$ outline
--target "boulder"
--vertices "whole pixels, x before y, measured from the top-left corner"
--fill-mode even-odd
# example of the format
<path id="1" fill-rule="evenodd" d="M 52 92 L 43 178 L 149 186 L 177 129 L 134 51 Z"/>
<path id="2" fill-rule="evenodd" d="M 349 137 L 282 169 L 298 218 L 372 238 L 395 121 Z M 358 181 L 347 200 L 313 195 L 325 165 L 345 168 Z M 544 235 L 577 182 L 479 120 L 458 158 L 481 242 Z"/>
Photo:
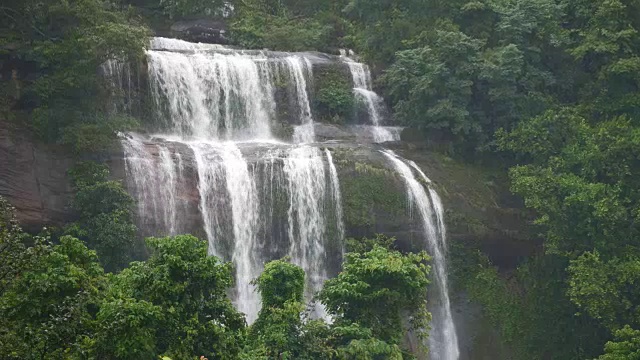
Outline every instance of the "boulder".
<path id="1" fill-rule="evenodd" d="M 171 35 L 175 37 L 186 41 L 204 43 L 226 45 L 230 43 L 228 36 L 228 30 L 226 25 L 223 21 L 208 19 L 197 19 L 195 20 L 186 20 L 175 22 L 170 29 Z"/>

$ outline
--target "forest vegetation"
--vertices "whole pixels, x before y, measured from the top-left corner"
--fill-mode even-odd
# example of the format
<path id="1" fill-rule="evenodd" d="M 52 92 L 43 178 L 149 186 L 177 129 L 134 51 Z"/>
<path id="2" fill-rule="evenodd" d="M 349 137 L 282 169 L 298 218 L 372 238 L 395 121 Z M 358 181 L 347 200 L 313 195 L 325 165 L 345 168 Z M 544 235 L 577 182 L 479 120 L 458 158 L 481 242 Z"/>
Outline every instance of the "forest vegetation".
<path id="1" fill-rule="evenodd" d="M 479 303 L 517 359 L 580 359 L 627 360 L 640 358 L 640 0 L 138 0 L 26 0 L 0 3 L 0 54 L 4 66 L 0 86 L 0 120 L 21 123 L 46 142 L 65 144 L 79 155 L 107 150 L 117 138 L 116 132 L 137 128 L 142 120 L 110 114 L 104 101 L 107 88 L 96 69 L 108 59 L 141 58 L 156 18 L 179 19 L 202 15 L 225 17 L 234 45 L 287 51 L 352 49 L 371 65 L 376 76 L 376 90 L 387 99 L 397 124 L 418 129 L 429 139 L 445 142 L 447 154 L 467 162 L 502 168 L 509 174 L 512 189 L 536 215 L 535 232 L 543 241 L 543 249 L 507 277 L 475 249 L 462 249 L 456 260 L 455 280 Z M 363 247 L 352 246 L 340 275 L 329 281 L 317 296 L 334 318 L 333 324 L 305 318 L 302 297 L 305 272 L 285 260 L 272 262 L 255 282 L 265 305 L 256 323 L 249 327 L 225 295 L 233 280 L 231 266 L 206 255 L 206 243 L 190 236 L 147 240 L 146 248 L 127 253 L 117 250 L 136 246 L 130 199 L 120 183 L 108 180 L 108 171 L 99 164 L 80 162 L 73 172 L 77 221 L 62 229 L 44 229 L 41 234 L 27 234 L 17 225 L 7 202 L 0 203 L 0 357 L 10 359 L 146 359 L 164 355 L 180 359 L 205 355 L 213 359 L 411 359 L 403 345 L 401 317 L 412 311 L 415 329 L 425 329 L 429 317 L 422 303 L 429 269 L 426 254 L 401 254 L 383 237 Z M 327 108 L 344 108 L 343 97 L 327 95 Z"/>

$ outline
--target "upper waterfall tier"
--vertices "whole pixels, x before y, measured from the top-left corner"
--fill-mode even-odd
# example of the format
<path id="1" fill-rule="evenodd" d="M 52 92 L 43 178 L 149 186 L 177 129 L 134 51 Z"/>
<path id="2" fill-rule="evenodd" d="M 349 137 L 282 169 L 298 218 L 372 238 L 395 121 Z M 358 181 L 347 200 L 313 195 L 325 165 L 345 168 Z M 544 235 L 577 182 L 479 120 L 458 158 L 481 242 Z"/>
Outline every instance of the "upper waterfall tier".
<path id="1" fill-rule="evenodd" d="M 147 51 L 146 63 L 142 66 L 113 61 L 108 62 L 101 68 L 113 89 L 113 110 L 119 112 L 126 112 L 142 119 L 146 132 L 177 136 L 187 139 L 200 139 L 224 141 L 268 140 L 276 139 L 298 143 L 316 142 L 316 124 L 324 122 L 339 125 L 360 140 L 379 142 L 399 140 L 397 129 L 386 129 L 380 125 L 388 123 L 388 113 L 381 98 L 371 90 L 371 76 L 367 66 L 344 57 L 312 52 L 291 53 L 262 50 L 245 50 L 219 45 L 193 43 L 169 38 L 153 38 Z M 344 109 L 337 120 L 330 94 L 336 91 L 335 86 L 341 86 L 349 91 L 353 88 L 354 106 L 352 110 Z M 326 133 L 320 139 L 327 139 Z"/>
<path id="2" fill-rule="evenodd" d="M 272 126 L 277 120 L 277 87 L 285 84 L 287 96 L 291 99 L 299 121 L 297 125 L 308 125 L 313 122 L 309 98 L 310 82 L 312 77 L 311 62 L 304 54 L 274 54 L 264 51 L 239 51 L 218 46 L 194 44 L 168 39 L 153 39 L 151 50 L 147 50 L 150 90 L 158 122 L 163 131 L 181 136 L 208 139 L 232 140 L 272 138 Z M 313 133 L 301 137 L 300 141 L 308 142 L 313 141 Z"/>

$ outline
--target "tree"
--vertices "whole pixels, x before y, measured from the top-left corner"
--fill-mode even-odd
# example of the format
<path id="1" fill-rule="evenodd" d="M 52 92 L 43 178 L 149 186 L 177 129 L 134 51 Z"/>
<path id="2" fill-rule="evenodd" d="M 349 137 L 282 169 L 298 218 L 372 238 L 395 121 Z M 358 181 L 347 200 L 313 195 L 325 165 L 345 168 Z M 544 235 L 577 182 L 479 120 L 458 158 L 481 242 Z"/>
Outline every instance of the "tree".
<path id="1" fill-rule="evenodd" d="M 74 0 L 62 2 L 51 0 L 27 0 L 18 2 L 4 3 L 0 8 L 0 27 L 2 54 L 14 75 L 13 81 L 19 81 L 21 90 L 12 97 L 9 107 L 14 111 L 28 112 L 27 123 L 43 139 L 54 142 L 64 141 L 79 151 L 86 150 L 81 145 L 88 145 L 91 150 L 98 144 L 105 144 L 105 138 L 113 140 L 117 137 L 113 129 L 122 125 L 120 117 L 110 117 L 103 99 L 106 88 L 96 69 L 107 60 L 139 59 L 143 54 L 150 33 L 131 12 L 120 11 L 110 0 Z M 121 125 L 112 125 L 112 121 Z M 96 142 L 86 139 L 93 138 Z"/>
<path id="2" fill-rule="evenodd" d="M 47 243 L 45 237 L 31 237 L 23 231 L 18 222 L 15 215 L 15 208 L 4 198 L 0 195 L 0 295 L 1 297 L 4 293 L 21 274 L 38 261 L 38 257 L 45 251 Z M 27 246 L 28 241 L 34 244 L 32 246 Z"/>
<path id="3" fill-rule="evenodd" d="M 172 19 L 177 17 L 190 16 L 204 14 L 211 17 L 227 17 L 232 15 L 235 6 L 234 1 L 222 0 L 166 0 L 162 1 L 159 1 L 159 5 L 165 15 Z"/>
<path id="4" fill-rule="evenodd" d="M 38 258 L 38 261 L 25 270 L 11 284 L 0 298 L 0 312 L 2 320 L 0 327 L 0 356 L 4 358 L 37 359 L 47 358 L 52 359 L 61 359 L 80 348 L 84 338 L 91 335 L 91 312 L 98 304 L 103 281 L 103 271 L 97 261 L 96 253 L 90 250 L 79 240 L 68 236 L 60 238 L 60 244 L 46 249 Z"/>
<path id="5" fill-rule="evenodd" d="M 310 50 L 325 51 L 331 47 L 330 43 L 335 42 L 337 34 L 344 25 L 340 20 L 333 17 L 328 12 L 314 13 L 308 11 L 311 7 L 303 7 L 304 11 L 294 4 L 286 5 L 280 1 L 249 0 L 240 2 L 230 24 L 231 36 L 238 44 L 250 48 L 268 48 L 272 50 L 289 51 L 306 51 Z"/>
<path id="6" fill-rule="evenodd" d="M 640 3 L 636 0 L 615 0 L 611 1 L 563 1 L 568 13 L 566 22 L 574 40 L 568 51 L 577 61 L 579 65 L 589 76 L 581 93 L 581 102 L 592 114 L 600 119 L 626 114 L 634 118 L 638 116 L 639 100 L 638 95 L 640 60 L 638 56 L 640 49 L 640 21 L 636 15 L 640 9 Z"/>
<path id="7" fill-rule="evenodd" d="M 337 278 L 329 280 L 317 296 L 332 316 L 333 323 L 329 324 L 320 319 L 311 321 L 303 310 L 304 274 L 302 269 L 284 260 L 273 261 L 267 264 L 263 273 L 255 281 L 262 298 L 263 306 L 256 321 L 250 328 L 248 345 L 243 354 L 243 359 L 300 359 L 304 360 L 341 359 L 402 359 L 411 357 L 401 348 L 401 341 L 407 329 L 403 324 L 403 319 L 409 318 L 413 329 L 425 336 L 428 325 L 429 314 L 425 308 L 428 267 L 425 262 L 429 259 L 426 254 L 402 254 L 389 248 L 395 240 L 379 236 L 374 239 L 351 240 L 344 269 Z"/>
<path id="8" fill-rule="evenodd" d="M 348 38 L 357 51 L 363 54 L 366 59 L 377 67 L 392 64 L 397 52 L 408 49 L 407 42 L 423 32 L 432 31 L 437 28 L 437 19 L 448 11 L 450 7 L 455 8 L 457 1 L 448 2 L 411 0 L 400 1 L 396 0 L 385 1 L 349 0 L 343 11 L 347 18 L 351 20 L 353 25 Z"/>
<path id="9" fill-rule="evenodd" d="M 145 262 L 136 262 L 116 276 L 113 291 L 119 294 L 116 298 L 123 298 L 127 306 L 126 311 L 145 316 L 137 318 L 141 325 L 129 322 L 126 329 L 135 330 L 133 336 L 146 347 L 158 349 L 156 354 L 164 354 L 173 358 L 184 359 L 199 355 L 217 359 L 236 359 L 243 345 L 245 321 L 243 316 L 235 310 L 231 302 L 227 297 L 227 292 L 233 283 L 231 263 L 220 263 L 218 259 L 207 255 L 207 242 L 189 235 L 183 235 L 170 238 L 148 238 L 147 244 L 153 255 Z M 103 326 L 110 327 L 110 310 L 103 310 L 104 319 Z M 123 350 L 131 337 L 118 337 Z M 118 304 L 110 304 L 108 309 L 113 309 Z M 152 339 L 151 331 L 155 332 L 155 340 Z M 112 316 L 123 316 L 116 313 Z M 130 357 L 135 355 L 129 351 Z"/>
<path id="10" fill-rule="evenodd" d="M 607 261 L 601 258 L 600 254 L 596 252 L 586 252 L 576 259 L 572 260 L 568 270 L 571 275 L 569 282 L 568 294 L 572 301 L 592 317 L 601 322 L 612 331 L 616 331 L 627 325 L 635 327 L 640 326 L 640 316 L 637 307 L 640 302 L 640 259 L 631 254 L 624 259 L 616 258 Z"/>
<path id="11" fill-rule="evenodd" d="M 134 247 L 137 229 L 133 222 L 133 215 L 132 210 L 133 200 L 119 181 L 108 181 L 109 172 L 107 167 L 93 162 L 79 162 L 70 172 L 75 186 L 75 196 L 73 202 L 74 209 L 79 215 L 79 221 L 67 227 L 67 233 L 85 240 L 87 244 L 96 250 L 105 269 L 109 271 L 115 271 L 123 268 L 128 264 L 136 250 Z"/>
<path id="12" fill-rule="evenodd" d="M 640 359 L 640 331 L 635 330 L 628 326 L 625 327 L 615 332 L 615 340 L 605 343 L 605 353 L 596 360 L 636 360 Z"/>
<path id="13" fill-rule="evenodd" d="M 254 282 L 261 295 L 262 305 L 258 318 L 251 327 L 249 333 L 251 353 L 253 357 L 262 357 L 270 359 L 299 359 L 304 358 L 304 345 L 302 339 L 302 313 L 304 309 L 303 298 L 305 273 L 301 268 L 284 260 L 278 260 L 267 263 L 264 271 Z"/>
<path id="14" fill-rule="evenodd" d="M 596 250 L 605 255 L 610 256 L 623 251 L 628 251 L 640 233 L 636 219 L 640 202 L 638 190 L 639 161 L 636 150 L 640 145 L 640 130 L 624 117 L 617 118 L 592 125 L 573 109 L 562 109 L 557 111 L 550 111 L 520 126 L 510 134 L 501 138 L 501 146 L 520 155 L 523 160 L 529 160 L 530 164 L 512 168 L 510 172 L 513 190 L 524 197 L 527 206 L 536 210 L 539 215 L 537 223 L 545 227 L 547 238 L 547 248 L 578 257 L 582 252 Z"/>
<path id="15" fill-rule="evenodd" d="M 401 51 L 396 54 L 396 60 L 387 70 L 381 80 L 387 86 L 389 98 L 394 105 L 394 114 L 407 123 L 421 129 L 442 129 L 448 134 L 456 136 L 473 136 L 481 132 L 480 124 L 474 122 L 468 108 L 472 98 L 473 80 L 480 68 L 478 55 L 483 43 L 458 31 L 448 31 L 438 30 L 435 35 L 432 45 Z"/>
<path id="16" fill-rule="evenodd" d="M 156 359 L 162 345 L 158 336 L 158 329 L 165 325 L 166 316 L 162 307 L 154 305 L 148 301 L 125 297 L 115 293 L 108 296 L 104 299 L 96 316 L 94 328 L 95 335 L 84 344 L 84 354 L 96 358 L 120 359 L 124 360 Z"/>
<path id="17" fill-rule="evenodd" d="M 426 287 L 428 283 L 429 266 L 425 262 L 430 258 L 424 253 L 404 255 L 397 251 L 391 250 L 376 244 L 371 250 L 361 253 L 346 253 L 342 272 L 335 278 L 328 280 L 318 296 L 328 311 L 334 318 L 335 326 L 348 327 L 353 325 L 369 330 L 371 337 L 392 346 L 400 344 L 403 334 L 402 318 L 405 314 L 409 314 L 413 329 L 424 335 L 428 324 L 429 314 L 426 310 Z"/>

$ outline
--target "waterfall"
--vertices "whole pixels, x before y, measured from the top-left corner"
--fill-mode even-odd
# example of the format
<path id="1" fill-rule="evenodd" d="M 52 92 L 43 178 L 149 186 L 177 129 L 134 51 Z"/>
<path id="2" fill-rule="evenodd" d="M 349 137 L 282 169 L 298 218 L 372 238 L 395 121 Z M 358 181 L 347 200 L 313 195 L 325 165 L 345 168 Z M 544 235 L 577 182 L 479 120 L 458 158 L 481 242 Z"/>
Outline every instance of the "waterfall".
<path id="1" fill-rule="evenodd" d="M 294 81 L 296 89 L 297 99 L 297 103 L 300 104 L 299 109 L 299 117 L 301 120 L 301 124 L 294 129 L 294 142 L 299 143 L 308 143 L 314 141 L 314 134 L 313 121 L 307 88 L 306 76 L 310 77 L 311 65 L 308 60 L 291 56 L 286 58 L 288 64 L 291 77 Z"/>
<path id="2" fill-rule="evenodd" d="M 238 51 L 218 46 L 201 44 L 191 44 L 183 41 L 160 38 L 154 38 L 151 49 L 147 51 L 150 92 L 157 114 L 157 130 L 185 137 L 226 140 L 271 139 L 271 126 L 276 119 L 274 79 L 278 77 L 280 71 L 283 67 L 295 88 L 295 102 L 297 106 L 300 131 L 296 133 L 299 142 L 313 142 L 312 116 L 308 91 L 308 82 L 313 75 L 310 60 L 302 56 L 287 54 L 268 54 L 262 51 Z"/>
<path id="3" fill-rule="evenodd" d="M 415 163 L 406 161 L 390 150 L 383 150 L 382 153 L 386 156 L 397 172 L 404 180 L 406 186 L 410 207 L 418 212 L 425 235 L 426 245 L 433 260 L 433 266 L 438 302 L 431 310 L 433 318 L 432 323 L 432 328 L 429 338 L 431 358 L 441 360 L 457 360 L 459 356 L 458 340 L 452 315 L 448 287 L 446 253 L 447 249 L 443 207 L 440 199 L 435 190 L 429 185 L 431 182 L 424 173 Z M 425 186 L 418 181 L 414 175 L 412 168 L 418 172 L 428 188 L 425 192 Z"/>
<path id="4" fill-rule="evenodd" d="M 233 145 L 228 145 L 223 148 L 222 155 L 222 161 L 226 174 L 226 184 L 231 203 L 231 208 L 234 242 L 233 252 L 231 258 L 236 266 L 237 295 L 236 300 L 236 307 L 248 316 L 248 321 L 253 321 L 259 310 L 260 306 L 258 297 L 250 282 L 260 274 L 262 267 L 259 261 L 260 249 L 256 249 L 256 239 L 259 215 L 257 192 L 255 183 L 249 172 L 248 165 L 237 147 Z"/>
<path id="5" fill-rule="evenodd" d="M 131 133 L 122 136 L 127 186 L 137 201 L 137 222 L 144 236 L 165 236 L 191 232 L 208 240 L 210 254 L 235 264 L 235 286 L 230 293 L 235 306 L 246 315 L 249 323 L 256 321 L 260 308 L 260 298 L 251 281 L 260 275 L 266 262 L 287 256 L 306 271 L 305 299 L 310 301 L 326 280 L 339 272 L 344 250 L 343 196 L 333 153 L 324 144 L 316 143 L 311 105 L 313 70 L 312 61 L 328 61 L 312 54 L 230 49 L 219 45 L 195 44 L 173 39 L 154 38 L 147 53 L 148 91 L 154 121 L 146 126 L 146 135 Z M 433 188 L 424 186 L 413 176 L 414 171 L 426 185 L 431 182 L 415 163 L 403 160 L 390 151 L 384 151 L 384 156 L 405 179 L 409 203 L 420 216 L 425 234 L 425 242 L 434 260 L 435 292 L 439 299 L 433 310 L 434 319 L 431 339 L 432 359 L 457 360 L 457 341 L 448 297 L 446 273 L 446 232 L 441 201 Z M 355 86 L 353 94 L 367 103 L 371 132 L 377 142 L 399 139 L 397 129 L 380 126 L 384 121 L 383 101 L 372 89 L 371 75 L 366 65 L 347 60 Z M 114 63 L 105 65 L 104 74 L 126 80 L 127 69 Z M 281 117 L 289 118 L 287 142 L 277 141 Z M 328 318 L 324 308 L 319 304 L 311 304 L 312 317 Z M 131 87 L 125 82 L 114 82 L 114 86 Z"/>
<path id="6" fill-rule="evenodd" d="M 131 136 L 122 140 L 123 147 L 125 152 L 125 168 L 129 186 L 137 200 L 139 225 L 146 235 L 176 235 L 180 227 L 178 213 L 179 208 L 177 198 L 179 177 L 177 172 L 182 170 L 177 168 L 169 149 L 164 145 L 146 145 L 140 137 Z M 157 160 L 154 153 L 159 155 Z"/>
<path id="7" fill-rule="evenodd" d="M 326 204 L 328 199 L 327 180 L 323 158 L 317 148 L 303 146 L 293 148 L 284 160 L 284 171 L 288 180 L 289 196 L 288 220 L 289 226 L 289 239 L 296 239 L 290 242 L 289 254 L 295 263 L 304 269 L 307 277 L 307 297 L 311 297 L 316 292 L 320 290 L 328 275 L 324 265 L 327 260 L 325 248 L 327 239 L 326 226 L 326 215 L 328 211 Z M 324 310 L 317 304 L 313 309 L 314 315 L 321 317 L 325 315 Z"/>
<path id="8" fill-rule="evenodd" d="M 342 198 L 339 181 L 337 170 L 335 166 L 331 152 L 329 149 L 325 149 L 325 152 L 329 166 L 331 182 L 331 188 L 333 200 L 335 207 L 336 230 L 338 239 L 343 239 L 345 236 L 345 231 L 343 219 Z"/>
<path id="9" fill-rule="evenodd" d="M 221 157 L 209 144 L 197 143 L 195 144 L 189 144 L 194 156 L 198 176 L 199 210 L 203 219 L 205 233 L 209 242 L 209 253 L 224 259 L 229 259 L 227 248 L 230 247 L 223 237 L 231 232 L 228 226 L 231 222 L 231 219 L 227 218 L 228 212 L 224 211 L 229 208 L 230 200 L 226 190 L 226 179 Z"/>
<path id="10" fill-rule="evenodd" d="M 151 93 L 160 119 L 172 134 L 219 139 L 270 138 L 270 124 L 274 116 L 270 109 L 271 104 L 275 103 L 273 86 L 268 77 L 260 76 L 266 71 L 260 68 L 268 66 L 266 61 L 237 54 L 216 54 L 212 56 L 206 53 L 186 53 L 148 50 Z"/>
<path id="11" fill-rule="evenodd" d="M 132 74 L 129 62 L 111 59 L 101 65 L 100 69 L 104 77 L 107 81 L 111 92 L 112 102 L 111 112 L 116 113 L 130 113 L 132 104 L 132 98 L 131 98 L 133 90 Z"/>
<path id="12" fill-rule="evenodd" d="M 381 111 L 384 107 L 384 100 L 372 90 L 372 80 L 371 73 L 367 65 L 357 62 L 346 56 L 346 51 L 342 51 L 341 56 L 348 66 L 351 74 L 354 85 L 354 93 L 356 100 L 361 101 L 365 104 L 368 116 L 372 126 L 368 129 L 372 137 L 374 142 L 380 143 L 390 141 L 395 141 L 399 140 L 399 133 L 382 126 L 382 118 Z"/>
<path id="13" fill-rule="evenodd" d="M 344 56 L 351 73 L 354 85 L 354 88 L 357 88 L 366 90 L 370 90 L 372 87 L 371 73 L 367 65 L 360 63 L 356 62 L 345 56 Z"/>
<path id="14" fill-rule="evenodd" d="M 177 182 L 177 171 L 170 151 L 165 146 L 159 146 L 159 150 L 161 162 L 161 171 L 158 172 L 159 178 L 159 183 L 165 186 L 169 191 L 162 193 L 160 198 L 161 202 L 164 206 L 162 208 L 165 225 L 169 234 L 173 235 L 177 235 L 177 206 L 176 202 Z"/>

